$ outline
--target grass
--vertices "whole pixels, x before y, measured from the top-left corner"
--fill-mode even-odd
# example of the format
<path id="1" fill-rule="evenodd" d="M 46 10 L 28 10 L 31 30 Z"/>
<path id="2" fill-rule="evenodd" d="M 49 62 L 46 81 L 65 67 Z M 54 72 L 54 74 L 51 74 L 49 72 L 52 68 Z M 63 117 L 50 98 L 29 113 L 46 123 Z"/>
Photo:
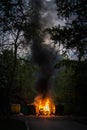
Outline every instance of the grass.
<path id="1" fill-rule="evenodd" d="M 0 119 L 0 130 L 27 130 L 26 127 L 25 122 L 20 120 L 14 119 Z"/>

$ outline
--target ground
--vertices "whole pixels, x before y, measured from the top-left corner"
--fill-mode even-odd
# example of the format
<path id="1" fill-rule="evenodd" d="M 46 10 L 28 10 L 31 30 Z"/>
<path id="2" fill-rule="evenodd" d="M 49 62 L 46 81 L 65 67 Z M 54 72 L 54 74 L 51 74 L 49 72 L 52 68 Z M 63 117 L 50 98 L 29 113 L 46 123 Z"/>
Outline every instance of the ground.
<path id="1" fill-rule="evenodd" d="M 8 129 L 9 128 L 11 127 L 11 129 L 8 130 L 17 130 L 15 129 L 26 130 L 24 129 L 29 130 L 87 130 L 87 124 L 83 124 L 83 122 L 78 122 L 82 120 L 80 119 L 81 120 L 76 120 L 77 118 L 70 117 L 66 116 L 53 116 L 49 117 L 37 116 L 26 116 L 20 115 L 22 116 L 14 116 L 10 118 L 13 118 L 9 120 L 9 125 Z M 3 122 L 2 125 L 2 126 L 6 126 L 5 125 L 6 122 Z M 0 130 L 4 130 L 6 129 L 1 129 L 0 127 Z M 0 123 L 1 125 L 1 120 Z M 12 125 L 12 127 L 10 126 Z M 26 125 L 26 127 L 24 126 Z M 25 122 L 25 125 L 24 124 Z"/>
<path id="2" fill-rule="evenodd" d="M 26 130 L 26 125 L 24 121 L 22 120 L 17 119 L 16 117 L 16 119 L 6 118 L 8 117 L 0 119 L 0 130 Z"/>
<path id="3" fill-rule="evenodd" d="M 87 130 L 87 125 L 82 125 L 84 124 L 78 123 L 78 122 L 73 120 L 73 119 L 67 117 L 59 116 L 61 117 L 57 116 L 55 117 L 32 117 L 29 119 L 27 119 L 27 120 L 30 130 Z"/>

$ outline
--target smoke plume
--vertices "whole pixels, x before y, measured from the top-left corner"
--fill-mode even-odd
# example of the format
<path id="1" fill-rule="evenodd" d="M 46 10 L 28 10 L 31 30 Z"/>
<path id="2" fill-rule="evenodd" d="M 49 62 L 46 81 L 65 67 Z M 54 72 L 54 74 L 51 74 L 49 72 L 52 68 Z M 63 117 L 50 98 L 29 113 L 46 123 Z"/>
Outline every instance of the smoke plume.
<path id="1" fill-rule="evenodd" d="M 44 5 L 42 1 L 43 0 L 33 0 L 31 3 L 31 5 L 33 13 L 31 20 L 31 21 L 33 25 L 34 29 L 32 37 L 32 44 L 31 48 L 32 52 L 32 59 L 34 60 L 34 64 L 35 63 L 39 66 L 40 70 L 39 74 L 38 79 L 35 85 L 38 92 L 38 93 L 44 97 L 48 95 L 49 91 L 51 88 L 50 81 L 53 73 L 54 67 L 55 57 L 55 53 L 54 49 L 51 48 L 50 45 L 48 45 L 44 44 L 44 33 L 40 30 L 43 30 L 42 19 L 43 21 L 41 11 L 42 13 L 44 9 Z M 46 23 L 45 24 L 45 25 L 49 23 L 48 22 Z"/>

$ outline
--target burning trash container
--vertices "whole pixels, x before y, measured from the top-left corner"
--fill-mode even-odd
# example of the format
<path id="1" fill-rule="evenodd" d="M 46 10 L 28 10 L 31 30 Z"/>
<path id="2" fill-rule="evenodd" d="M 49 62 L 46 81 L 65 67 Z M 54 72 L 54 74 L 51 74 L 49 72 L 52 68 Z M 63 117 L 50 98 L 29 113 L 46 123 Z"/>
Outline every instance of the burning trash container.
<path id="1" fill-rule="evenodd" d="M 36 111 L 36 115 L 48 115 L 55 114 L 55 106 L 53 100 L 50 98 L 49 97 L 43 98 L 41 96 L 37 96 L 35 99 L 35 103 L 34 101 Z"/>

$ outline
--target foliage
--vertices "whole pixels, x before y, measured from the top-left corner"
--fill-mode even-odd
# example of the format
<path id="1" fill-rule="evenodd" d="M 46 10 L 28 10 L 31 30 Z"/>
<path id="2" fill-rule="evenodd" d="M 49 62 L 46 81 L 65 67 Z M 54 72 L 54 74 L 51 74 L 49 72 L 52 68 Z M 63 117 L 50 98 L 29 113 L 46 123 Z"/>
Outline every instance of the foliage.
<path id="1" fill-rule="evenodd" d="M 37 72 L 37 68 L 33 66 L 31 62 L 24 59 L 25 60 L 21 59 L 17 59 L 17 63 L 15 72 L 14 76 L 14 80 L 12 86 L 10 84 L 11 80 L 13 75 L 12 75 L 14 62 L 13 59 L 14 61 L 14 56 L 12 51 L 8 50 L 4 50 L 2 54 L 0 54 L 0 90 L 3 94 L 2 95 L 6 94 L 6 98 L 9 98 L 10 102 L 16 102 L 16 104 L 19 100 L 19 102 L 25 98 L 27 98 L 30 102 L 33 101 L 34 97 L 36 93 L 36 91 L 33 84 L 35 80 L 35 76 L 34 78 L 33 74 L 36 70 Z"/>
<path id="2" fill-rule="evenodd" d="M 18 65 L 17 66 L 15 75 L 14 84 L 12 88 L 12 95 L 19 96 L 20 100 L 21 98 L 25 98 L 29 100 L 29 101 L 33 101 L 34 97 L 36 93 L 36 91 L 34 87 L 35 76 L 34 78 L 33 74 L 36 70 L 36 68 L 32 65 L 31 61 L 23 60 L 19 59 L 18 61 Z"/>
<path id="3" fill-rule="evenodd" d="M 64 53 L 65 53 L 68 54 L 66 53 L 70 50 L 68 49 L 75 50 L 76 50 L 75 55 L 77 55 L 79 61 L 86 58 L 87 48 L 87 39 L 86 35 L 87 29 L 87 2 L 85 0 L 81 1 L 83 0 L 76 0 L 74 1 L 70 0 L 68 1 L 64 0 L 62 1 L 56 0 L 57 7 L 58 17 L 66 20 L 65 25 L 61 27 L 62 26 L 54 27 L 51 29 L 47 29 L 47 30 L 51 35 L 52 40 L 54 40 L 56 44 L 63 45 L 63 46 L 65 49 Z"/>
<path id="4" fill-rule="evenodd" d="M 74 72 L 72 68 L 70 66 L 68 69 L 63 66 L 64 67 L 61 67 L 60 71 L 56 77 L 55 80 L 55 86 L 56 92 L 55 90 L 58 102 L 61 101 L 59 102 L 64 102 L 65 103 L 66 102 L 71 103 L 69 102 L 74 102 L 74 97 L 75 99 L 74 95 L 75 97 L 74 93 L 75 85 Z"/>
<path id="5" fill-rule="evenodd" d="M 71 113 L 78 114 L 87 114 L 86 110 L 87 108 L 87 102 L 86 104 L 87 96 L 87 72 L 86 74 L 87 70 L 87 62 L 85 61 L 80 61 L 80 62 L 72 60 L 64 60 L 62 61 L 55 66 L 57 69 L 60 68 L 55 79 L 55 84 L 53 85 L 55 85 L 56 101 L 59 102 L 63 102 L 65 106 L 65 113 L 70 114 L 70 113 L 73 114 Z"/>
<path id="6" fill-rule="evenodd" d="M 6 0 L 8 1 L 3 0 L 5 1 L 0 1 L 0 8 L 1 6 L 0 11 L 0 34 L 1 32 L 0 39 L 0 51 L 2 51 L 2 49 L 13 49 L 14 51 L 14 62 L 16 62 L 17 57 L 18 49 L 20 49 L 20 46 L 21 48 L 23 44 L 24 46 L 25 41 L 24 36 L 24 32 L 26 27 L 25 27 L 27 19 L 29 19 L 26 17 L 30 17 L 27 14 L 28 6 L 30 6 L 26 4 L 28 4 L 28 1 L 24 0 Z M 17 63 L 13 63 L 15 64 Z"/>
<path id="7" fill-rule="evenodd" d="M 12 1 L 14 0 L 6 0 L 8 1 L 3 0 L 5 1 L 0 1 L 0 8 L 1 6 L 0 11 L 0 22 L 1 20 L 0 24 L 2 27 L 2 31 L 5 31 L 3 32 L 8 31 L 14 29 L 12 28 L 16 29 L 20 28 L 20 30 L 23 23 L 24 18 L 25 20 L 24 9 L 23 1 L 21 0 L 20 1 L 18 0 Z"/>
<path id="8" fill-rule="evenodd" d="M 62 52 L 62 54 L 69 56 L 68 59 L 69 60 L 64 60 L 57 64 L 56 65 L 55 67 L 59 68 L 61 66 L 65 68 L 62 73 L 59 74 L 58 81 L 56 80 L 56 85 L 58 88 L 57 93 L 58 99 L 59 97 L 62 101 L 64 99 L 65 103 L 69 99 L 70 102 L 72 98 L 73 96 L 74 98 L 74 100 L 72 100 L 74 103 L 75 109 L 80 115 L 80 113 L 84 113 L 87 114 L 86 109 L 87 103 L 86 105 L 87 95 L 86 97 L 87 89 L 87 82 L 86 84 L 87 76 L 86 72 L 87 70 L 87 38 L 86 34 L 87 30 L 87 2 L 84 0 L 61 0 L 56 0 L 57 10 L 57 14 L 59 19 L 64 20 L 65 22 L 64 26 L 59 25 L 55 27 L 48 29 L 47 30 L 51 36 L 51 38 L 54 42 L 55 46 L 57 43 Z M 71 54 L 70 53 L 71 50 L 74 56 L 74 60 L 71 61 L 69 58 Z M 67 91 L 70 90 L 72 91 Z"/>
<path id="9" fill-rule="evenodd" d="M 35 1 L 17 0 L 6 0 L 8 1 L 2 0 L 4 1 L 0 1 L 0 34 L 1 32 L 0 39 L 0 62 L 1 70 L 0 83 L 0 87 L 5 89 L 7 92 L 9 97 L 14 94 L 14 95 L 17 93 L 19 97 L 28 97 L 28 95 L 31 99 L 30 100 L 35 96 L 36 92 L 33 88 L 34 77 L 32 76 L 36 68 L 32 67 L 29 60 L 27 63 L 26 60 L 19 60 L 17 56 L 18 56 L 18 51 L 20 48 L 22 43 L 23 46 L 24 44 L 28 42 L 29 45 L 30 40 L 34 40 L 35 43 L 37 39 L 37 43 L 40 39 L 39 34 L 40 32 L 37 33 L 37 30 L 41 30 L 39 28 L 40 23 L 39 18 L 40 17 L 39 10 L 41 7 L 40 1 L 39 0 Z M 38 23 L 38 27 L 37 25 Z M 12 49 L 12 53 L 11 51 Z"/>
<path id="10" fill-rule="evenodd" d="M 0 53 L 0 87 L 4 88 L 8 87 L 8 85 L 10 81 L 12 71 L 13 65 L 13 52 L 8 50 L 4 50 L 2 53 L 1 55 Z"/>

